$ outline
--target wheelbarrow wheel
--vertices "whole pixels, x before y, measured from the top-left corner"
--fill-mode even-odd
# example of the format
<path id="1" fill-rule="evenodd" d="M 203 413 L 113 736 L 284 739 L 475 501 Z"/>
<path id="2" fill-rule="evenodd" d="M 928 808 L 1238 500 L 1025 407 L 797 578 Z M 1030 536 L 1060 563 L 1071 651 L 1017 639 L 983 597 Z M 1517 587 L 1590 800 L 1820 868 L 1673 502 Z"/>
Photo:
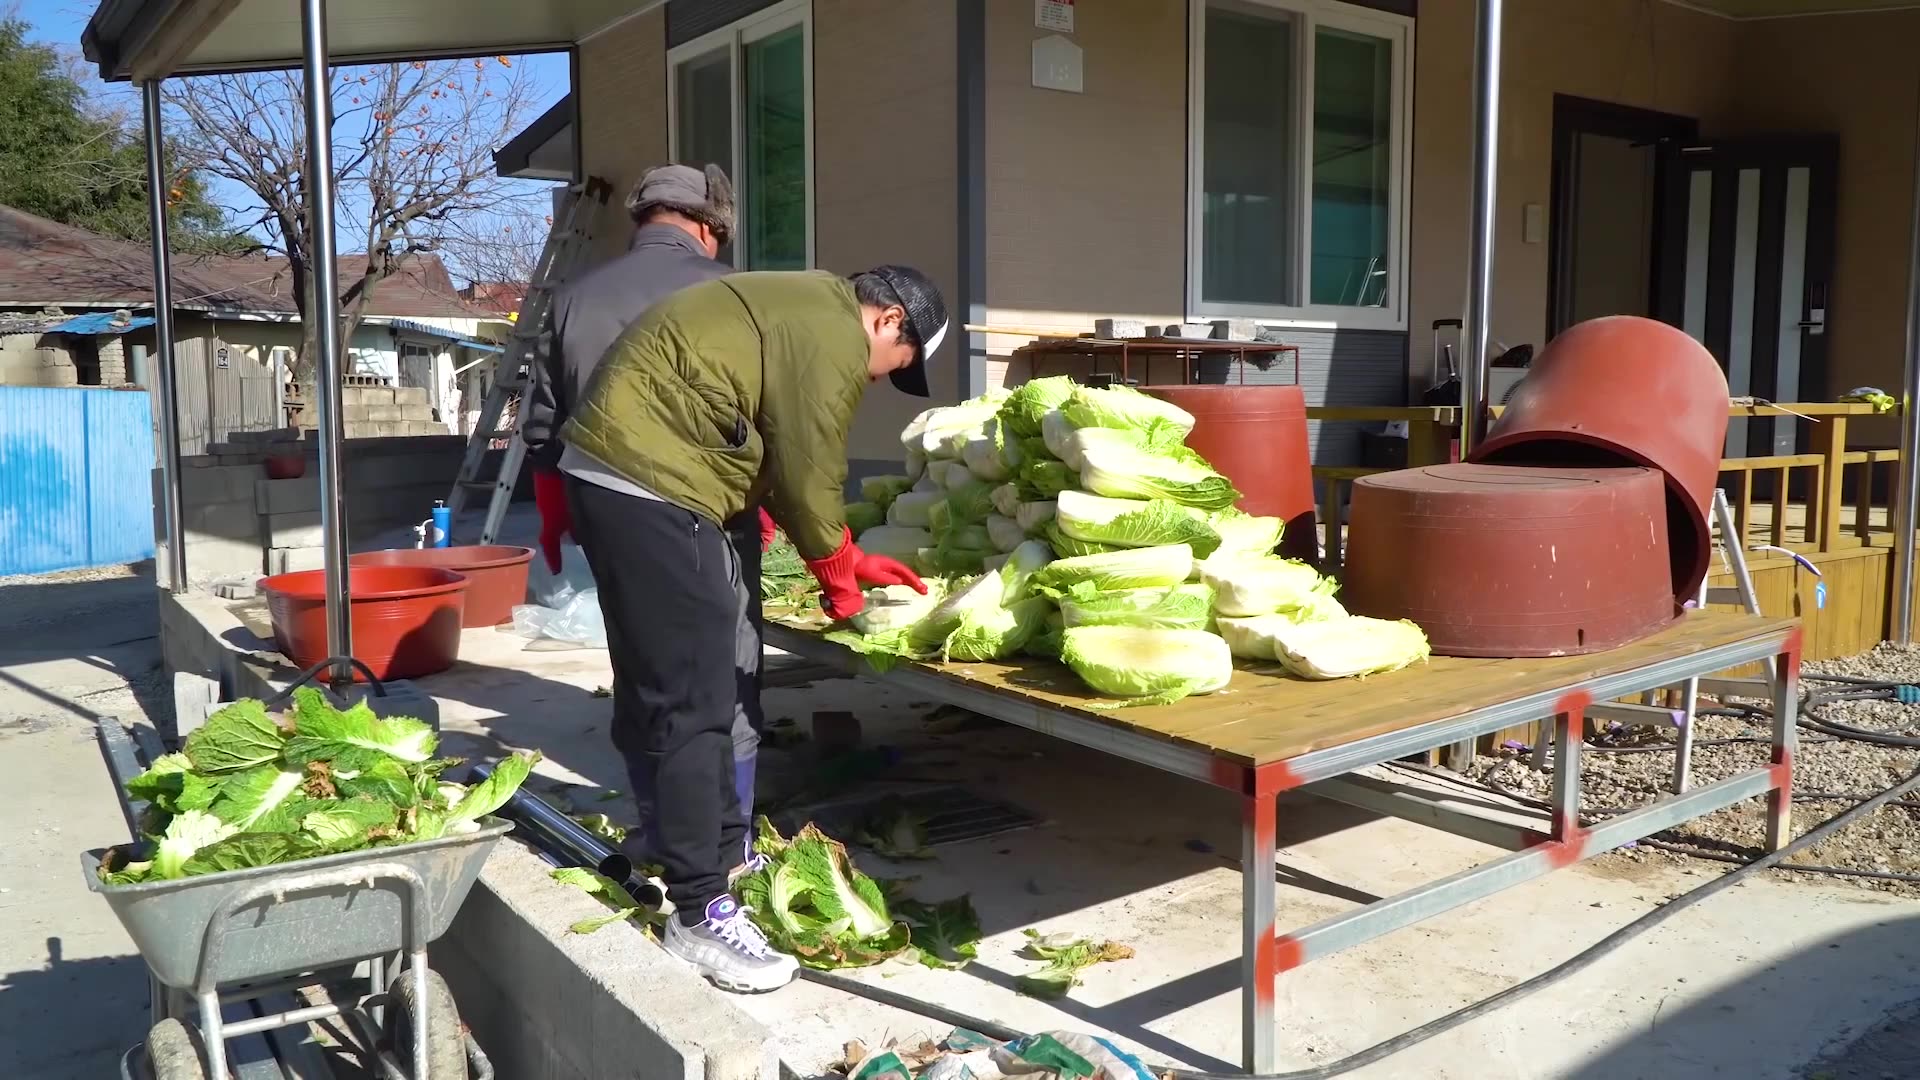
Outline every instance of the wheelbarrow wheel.
<path id="1" fill-rule="evenodd" d="M 205 1080 L 207 1073 L 199 1031 L 178 1019 L 169 1018 L 152 1027 L 147 1037 L 146 1048 L 154 1080 Z"/>
<path id="2" fill-rule="evenodd" d="M 390 984 L 391 1000 L 384 1023 L 387 1047 L 404 1071 L 411 1071 L 413 1039 L 416 1018 L 425 1017 L 428 1039 L 428 1076 L 411 1080 L 468 1080 L 467 1056 L 463 1029 L 453 997 L 440 974 L 430 969 L 427 973 L 427 996 L 424 1002 L 416 1000 L 413 978 L 409 971 L 401 971 Z"/>

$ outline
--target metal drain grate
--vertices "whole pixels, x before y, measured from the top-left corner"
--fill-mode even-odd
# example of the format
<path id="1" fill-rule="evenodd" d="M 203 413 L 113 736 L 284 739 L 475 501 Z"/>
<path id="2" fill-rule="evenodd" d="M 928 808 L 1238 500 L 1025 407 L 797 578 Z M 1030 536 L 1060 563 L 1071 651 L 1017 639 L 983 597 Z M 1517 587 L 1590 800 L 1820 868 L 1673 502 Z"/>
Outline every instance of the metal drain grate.
<path id="1" fill-rule="evenodd" d="M 893 809 L 925 819 L 928 847 L 983 839 L 1044 825 L 1040 817 L 1007 803 L 986 799 L 963 787 L 947 786 L 917 792 L 880 794 L 785 809 L 774 815 L 776 825 L 787 835 L 811 821 L 834 837 L 853 837 L 867 820 Z"/>

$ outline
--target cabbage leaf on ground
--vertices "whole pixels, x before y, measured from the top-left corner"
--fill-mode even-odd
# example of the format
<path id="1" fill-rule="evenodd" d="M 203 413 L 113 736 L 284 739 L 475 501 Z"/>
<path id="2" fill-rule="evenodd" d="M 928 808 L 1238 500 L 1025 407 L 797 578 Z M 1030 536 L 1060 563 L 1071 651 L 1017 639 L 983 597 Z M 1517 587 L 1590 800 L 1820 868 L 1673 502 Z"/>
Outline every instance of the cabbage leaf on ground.
<path id="1" fill-rule="evenodd" d="M 823 970 L 874 965 L 903 953 L 912 942 L 908 925 L 894 916 L 878 883 L 854 867 L 845 847 L 809 823 L 790 840 L 781 836 L 764 816 L 757 821 L 756 853 L 767 857 L 765 866 L 739 880 L 738 891 L 752 918 L 776 949 L 794 956 L 803 966 Z"/>

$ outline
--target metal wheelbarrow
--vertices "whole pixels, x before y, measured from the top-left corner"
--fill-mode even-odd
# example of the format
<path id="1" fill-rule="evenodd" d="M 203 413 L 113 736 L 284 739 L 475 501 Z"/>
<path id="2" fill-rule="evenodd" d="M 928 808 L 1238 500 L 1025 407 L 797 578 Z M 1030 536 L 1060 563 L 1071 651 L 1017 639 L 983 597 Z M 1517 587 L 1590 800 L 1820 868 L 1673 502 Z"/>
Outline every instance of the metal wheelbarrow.
<path id="1" fill-rule="evenodd" d="M 170 991 L 144 1046 L 152 1080 L 230 1080 L 225 1040 L 336 1017 L 345 1020 L 369 1069 L 385 1080 L 492 1080 L 492 1068 L 460 1024 L 457 1008 L 443 980 L 428 967 L 427 947 L 448 929 L 498 838 L 513 826 L 489 817 L 475 833 L 262 867 L 125 886 L 104 885 L 98 873 L 106 848 L 82 854 L 87 885 L 103 897 L 130 935 L 159 985 L 194 998 L 197 1024 L 189 1024 Z M 333 990 L 333 1001 L 236 1022 L 223 1020 L 222 1004 L 345 981 L 353 989 Z M 388 958 L 404 952 L 406 968 L 384 986 Z M 122 1064 L 123 1077 L 136 1080 L 135 1051 Z M 367 964 L 364 982 L 353 974 Z"/>

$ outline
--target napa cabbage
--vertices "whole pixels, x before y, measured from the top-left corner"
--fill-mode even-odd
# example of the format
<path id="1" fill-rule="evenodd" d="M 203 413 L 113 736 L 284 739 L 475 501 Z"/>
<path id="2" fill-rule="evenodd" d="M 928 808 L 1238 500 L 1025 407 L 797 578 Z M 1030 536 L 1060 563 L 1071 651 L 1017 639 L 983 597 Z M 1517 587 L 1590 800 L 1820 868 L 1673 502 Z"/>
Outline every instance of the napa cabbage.
<path id="1" fill-rule="evenodd" d="M 996 513 L 988 517 L 985 524 L 994 547 L 1001 552 L 1010 552 L 1026 540 L 1026 531 L 1012 518 Z"/>
<path id="2" fill-rule="evenodd" d="M 1102 592 L 1151 587 L 1169 588 L 1186 581 L 1193 566 L 1192 550 L 1186 544 L 1127 549 L 1060 559 L 1049 564 L 1035 576 L 1035 585 L 1065 593 L 1084 581 Z"/>
<path id="3" fill-rule="evenodd" d="M 1305 679 L 1322 680 L 1354 677 L 1393 671 L 1425 660 L 1431 651 L 1425 634 L 1414 623 L 1353 616 L 1267 627 L 1276 659 L 1289 673 Z"/>
<path id="4" fill-rule="evenodd" d="M 896 525 L 882 525 L 877 527 L 858 532 L 856 542 L 862 551 L 871 554 L 883 555 L 909 565 L 916 563 L 918 550 L 933 543 L 932 533 L 924 527 L 908 527 Z"/>
<path id="5" fill-rule="evenodd" d="M 1222 539 L 1205 517 L 1178 503 L 1164 499 L 1145 500 L 1109 498 L 1076 491 L 1065 491 L 1058 498 L 1056 520 L 1060 531 L 1071 538 L 1122 547 L 1145 547 L 1183 543 L 1192 548 L 1195 558 L 1207 558 L 1219 547 Z"/>
<path id="6" fill-rule="evenodd" d="M 863 501 L 846 504 L 844 508 L 844 518 L 848 528 L 856 536 L 869 530 L 884 525 L 887 512 L 877 503 Z"/>
<path id="7" fill-rule="evenodd" d="M 1213 512 L 1231 506 L 1241 495 L 1226 478 L 1198 461 L 1196 456 L 1182 457 L 1150 452 L 1121 438 L 1076 439 L 1081 487 L 1090 492 L 1111 497 L 1139 499 L 1163 499 Z"/>
<path id="8" fill-rule="evenodd" d="M 1124 626 L 1085 626 L 1065 628 L 1062 636 L 1061 659 L 1089 686 L 1102 694 L 1128 699 L 1127 704 L 1170 704 L 1190 695 L 1210 693 L 1225 688 L 1232 677 L 1232 656 L 1225 641 L 1215 634 L 1192 629 L 1153 629 Z"/>
<path id="9" fill-rule="evenodd" d="M 1332 597 L 1337 585 L 1303 562 L 1270 556 L 1209 560 L 1201 565 L 1201 580 L 1214 589 L 1216 614 L 1229 617 L 1245 617 L 1277 613 L 1298 613 L 1303 617 L 1328 617 L 1345 614 Z"/>
<path id="10" fill-rule="evenodd" d="M 915 490 L 900 495 L 892 504 L 887 513 L 887 524 L 900 527 L 925 529 L 929 526 L 932 507 L 945 499 L 944 493 Z"/>
<path id="11" fill-rule="evenodd" d="M 882 475 L 865 477 L 860 482 L 862 501 L 877 505 L 883 511 L 889 507 L 894 499 L 912 488 L 915 478 L 904 475 Z"/>
<path id="12" fill-rule="evenodd" d="M 1182 584 L 1170 588 L 1144 588 L 1102 592 L 1084 581 L 1059 598 L 1059 610 L 1065 627 L 1112 625 L 1172 629 L 1208 630 L 1212 621 L 1212 591 L 1203 584 Z"/>
<path id="13" fill-rule="evenodd" d="M 1028 438 L 1040 435 L 1042 419 L 1047 413 L 1060 408 L 1073 396 L 1076 385 L 1070 376 L 1053 376 L 1030 380 L 1013 390 L 999 408 L 998 417 L 1008 432 L 1019 437 Z"/>
<path id="14" fill-rule="evenodd" d="M 1143 431 L 1171 428 L 1182 438 L 1193 430 L 1195 419 L 1190 413 L 1172 403 L 1125 386 L 1102 388 L 1076 386 L 1060 410 L 1073 425 L 1080 428 L 1106 428 Z"/>

